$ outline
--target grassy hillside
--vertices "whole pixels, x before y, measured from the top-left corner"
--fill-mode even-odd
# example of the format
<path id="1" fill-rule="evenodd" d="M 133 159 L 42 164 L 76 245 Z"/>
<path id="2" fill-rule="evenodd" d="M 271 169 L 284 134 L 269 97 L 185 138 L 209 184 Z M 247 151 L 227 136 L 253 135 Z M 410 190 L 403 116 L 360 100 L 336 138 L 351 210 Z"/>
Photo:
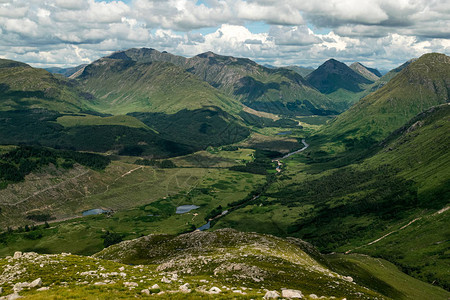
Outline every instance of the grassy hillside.
<path id="1" fill-rule="evenodd" d="M 434 53 L 424 55 L 416 61 L 410 64 L 384 86 L 375 92 L 364 98 L 347 111 L 341 115 L 329 126 L 324 129 L 323 133 L 340 139 L 347 138 L 358 138 L 367 137 L 378 141 L 384 138 L 391 132 L 401 126 L 415 115 L 429 108 L 449 101 L 450 73 L 450 59 L 447 55 Z"/>
<path id="2" fill-rule="evenodd" d="M 130 117 L 120 117 L 126 123 L 118 123 L 119 117 L 114 118 L 115 122 L 110 118 L 102 118 L 88 117 L 81 115 L 66 117 L 62 114 L 54 111 L 49 111 L 42 109 L 29 110 L 0 111 L 0 129 L 3 133 L 0 137 L 0 144 L 7 145 L 16 145 L 20 144 L 35 145 L 81 151 L 108 152 L 124 155 L 145 155 L 157 157 L 163 157 L 183 155 L 202 148 L 198 145 L 188 145 L 165 139 L 134 118 Z M 69 126 L 64 121 L 70 121 L 71 125 L 80 124 L 76 126 Z M 63 125 L 56 121 L 62 119 Z M 87 118 L 94 122 L 86 122 Z M 137 123 L 141 126 L 133 126 Z"/>
<path id="3" fill-rule="evenodd" d="M 199 109 L 205 106 L 216 106 L 227 111 L 239 112 L 241 108 L 239 103 L 222 95 L 208 84 L 201 81 L 191 74 L 172 64 L 163 62 L 156 62 L 140 63 L 135 61 L 119 59 L 103 58 L 85 67 L 83 72 L 77 79 L 85 91 L 94 95 L 98 100 L 96 104 L 99 110 L 105 113 L 120 114 L 126 114 L 132 112 L 161 112 L 172 114 L 184 109 L 191 110 Z"/>
<path id="4" fill-rule="evenodd" d="M 64 79 L 58 78 L 43 69 L 36 69 L 22 63 L 8 60 L 0 59 L 0 110 L 17 110 L 35 108 L 43 108 L 63 112 L 77 112 L 88 109 L 88 97 L 75 88 L 72 83 Z"/>
<path id="5" fill-rule="evenodd" d="M 301 155 L 284 160 L 286 167 L 282 174 L 258 200 L 226 216 L 218 221 L 214 228 L 232 227 L 239 230 L 264 232 L 284 236 L 297 236 L 310 242 L 325 251 L 362 251 L 382 257 L 396 263 L 416 277 L 448 287 L 448 275 L 445 271 L 449 265 L 445 252 L 449 245 L 446 238 L 448 231 L 444 219 L 433 225 L 434 213 L 449 206 L 449 178 L 450 157 L 447 150 L 450 146 L 449 127 L 450 105 L 444 104 L 418 115 L 384 141 L 374 154 L 360 163 L 355 163 L 336 169 L 330 169 L 331 165 L 326 158 L 326 153 L 322 154 L 316 148 L 308 149 Z M 403 228 L 409 228 L 409 223 L 418 218 L 429 221 L 428 229 L 423 228 L 423 234 L 417 236 L 412 229 L 408 236 Z M 386 247 L 377 247 L 376 243 L 370 247 L 364 246 L 391 232 L 396 233 L 382 243 Z M 395 236 L 401 237 L 396 241 Z"/>
<path id="6" fill-rule="evenodd" d="M 85 68 L 78 82 L 60 77 L 56 77 L 44 70 L 34 68 L 22 63 L 5 60 L 0 61 L 0 128 L 3 133 L 0 137 L 0 144 L 25 144 L 86 151 L 104 152 L 108 151 L 123 155 L 143 155 L 162 157 L 187 154 L 207 147 L 233 143 L 241 140 L 249 135 L 249 131 L 237 115 L 242 108 L 240 103 L 223 95 L 208 84 L 199 80 L 193 75 L 174 65 L 160 62 L 141 64 L 124 60 L 104 59 Z M 130 112 L 154 112 L 140 115 L 140 119 L 124 115 Z M 111 117 L 110 111 L 116 115 Z"/>

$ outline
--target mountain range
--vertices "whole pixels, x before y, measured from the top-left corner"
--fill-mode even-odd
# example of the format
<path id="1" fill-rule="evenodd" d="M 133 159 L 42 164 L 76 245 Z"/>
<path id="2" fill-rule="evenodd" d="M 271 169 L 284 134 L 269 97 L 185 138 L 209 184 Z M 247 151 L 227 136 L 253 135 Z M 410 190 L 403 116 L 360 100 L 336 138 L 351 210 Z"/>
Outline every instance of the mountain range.
<path id="1" fill-rule="evenodd" d="M 49 70 L 56 74 L 11 60 L 0 60 L 0 229 L 0 287 L 0 296 L 20 294 L 31 299 L 43 299 L 57 296 L 79 298 L 89 293 L 99 298 L 115 295 L 119 298 L 142 297 L 152 294 L 169 299 L 193 299 L 215 297 L 240 299 L 301 296 L 306 299 L 328 298 L 367 299 L 447 299 L 449 295 L 449 243 L 450 155 L 450 59 L 446 54 L 430 53 L 409 61 L 384 75 L 359 63 L 349 65 L 331 59 L 303 77 L 296 68 L 267 68 L 248 59 L 223 56 L 210 52 L 187 58 L 147 48 L 133 49 L 117 52 L 71 70 Z"/>

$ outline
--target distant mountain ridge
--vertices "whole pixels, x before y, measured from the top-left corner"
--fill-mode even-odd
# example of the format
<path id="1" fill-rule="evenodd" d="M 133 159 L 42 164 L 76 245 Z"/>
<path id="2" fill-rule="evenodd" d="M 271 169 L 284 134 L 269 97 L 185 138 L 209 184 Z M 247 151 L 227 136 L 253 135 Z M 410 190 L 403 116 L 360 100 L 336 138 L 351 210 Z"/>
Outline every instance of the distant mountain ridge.
<path id="1" fill-rule="evenodd" d="M 60 74 L 66 77 L 70 77 L 86 66 L 88 65 L 86 64 L 81 64 L 83 65 L 75 66 L 76 67 L 62 68 L 56 67 L 44 68 L 49 72 L 55 74 Z"/>
<path id="2" fill-rule="evenodd" d="M 212 52 L 208 52 L 189 58 L 173 55 L 168 53 L 146 48 L 137 49 L 133 48 L 125 51 L 116 52 L 106 58 L 135 61 L 143 63 L 161 61 L 172 63 L 195 75 L 200 79 L 207 82 L 228 96 L 236 99 L 248 106 L 258 110 L 275 113 L 298 115 L 325 114 L 334 114 L 343 110 L 325 96 L 310 86 L 302 76 L 293 71 L 281 68 L 275 69 L 269 69 L 254 62 L 249 59 L 218 55 Z"/>
<path id="3" fill-rule="evenodd" d="M 309 67 L 295 66 L 288 66 L 284 68 L 286 68 L 292 70 L 296 72 L 302 76 L 305 77 L 311 73 L 315 70 L 313 67 Z"/>
<path id="4" fill-rule="evenodd" d="M 353 92 L 360 92 L 364 89 L 360 88 L 360 84 L 369 84 L 374 82 L 357 73 L 345 64 L 334 59 L 330 59 L 324 63 L 306 77 L 307 81 L 321 92 L 325 94 L 329 94 L 335 92 L 339 89 L 347 90 Z"/>
<path id="5" fill-rule="evenodd" d="M 356 62 L 352 64 L 351 63 L 350 68 L 353 70 L 358 73 L 362 76 L 369 80 L 374 81 L 378 80 L 381 76 L 382 77 L 381 73 L 376 69 L 367 67 L 358 62 Z"/>

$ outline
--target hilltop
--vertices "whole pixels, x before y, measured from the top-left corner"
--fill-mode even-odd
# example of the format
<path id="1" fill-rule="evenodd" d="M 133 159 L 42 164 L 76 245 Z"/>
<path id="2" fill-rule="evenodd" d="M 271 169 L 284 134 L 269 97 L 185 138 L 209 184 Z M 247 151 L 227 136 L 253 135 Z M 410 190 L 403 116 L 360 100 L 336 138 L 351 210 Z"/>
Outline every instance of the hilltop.
<path id="1" fill-rule="evenodd" d="M 420 282 L 400 273 L 390 264 L 381 260 L 376 261 L 359 256 L 339 257 L 326 257 L 315 251 L 312 246 L 297 239 L 283 239 L 251 233 L 241 233 L 231 230 L 221 230 L 211 233 L 193 232 L 176 237 L 164 235 L 152 235 L 114 245 L 91 257 L 84 257 L 67 254 L 53 255 L 42 255 L 16 252 L 13 257 L 8 257 L 0 260 L 0 283 L 3 287 L 3 294 L 7 295 L 14 292 L 28 299 L 43 299 L 55 296 L 72 297 L 83 297 L 87 294 L 97 298 L 109 298 L 112 294 L 116 298 L 143 298 L 149 295 L 163 299 L 195 299 L 204 298 L 233 299 L 270 298 L 282 296 L 286 298 L 324 299 L 378 299 L 388 297 L 396 298 L 400 295 L 405 298 L 413 296 L 431 296 L 435 299 L 444 299 L 448 294 L 444 291 Z M 333 270 L 337 265 L 346 265 L 351 268 L 343 275 Z M 388 275 L 379 274 L 374 271 L 379 269 L 378 265 L 392 273 Z M 139 263 L 135 265 L 119 263 L 123 261 Z M 397 275 L 397 280 L 385 283 Z M 372 282 L 366 279 L 372 275 Z"/>
<path id="2" fill-rule="evenodd" d="M 324 63 L 307 76 L 307 81 L 321 92 L 326 94 L 330 94 L 340 89 L 342 89 L 353 92 L 359 92 L 363 90 L 360 86 L 360 84 L 368 84 L 374 82 L 367 79 L 357 73 L 345 64 L 334 59 L 330 59 Z"/>
<path id="3" fill-rule="evenodd" d="M 306 77 L 307 82 L 321 92 L 345 109 L 346 109 L 361 98 L 368 86 L 373 83 L 373 80 L 367 78 L 353 70 L 345 64 L 334 59 L 330 59 L 324 63 Z"/>

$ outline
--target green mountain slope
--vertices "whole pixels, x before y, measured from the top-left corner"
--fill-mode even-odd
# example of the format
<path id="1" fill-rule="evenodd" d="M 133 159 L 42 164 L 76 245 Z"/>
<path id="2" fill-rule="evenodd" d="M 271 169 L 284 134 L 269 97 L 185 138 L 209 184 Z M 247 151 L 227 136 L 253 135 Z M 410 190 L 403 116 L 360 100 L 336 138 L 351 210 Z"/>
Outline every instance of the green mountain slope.
<path id="1" fill-rule="evenodd" d="M 86 151 L 111 152 L 126 155 L 148 155 L 158 157 L 181 155 L 204 148 L 210 145 L 230 144 L 243 139 L 249 134 L 249 130 L 243 125 L 238 116 L 242 106 L 239 102 L 223 95 L 215 89 L 184 70 L 171 64 L 161 62 L 141 64 L 131 61 L 105 59 L 79 70 L 82 74 L 77 81 L 53 75 L 42 69 L 36 69 L 22 63 L 5 60 L 0 60 L 0 129 L 3 133 L 0 137 L 0 144 L 26 144 Z M 149 112 L 139 115 L 141 121 L 132 116 L 118 116 L 135 112 Z M 118 114 L 112 118 L 109 112 Z M 154 113 L 162 111 L 169 114 Z"/>
<path id="2" fill-rule="evenodd" d="M 325 96 L 320 94 L 313 88 L 297 73 L 293 71 L 285 69 L 268 69 L 248 59 L 230 57 L 218 55 L 211 52 L 207 52 L 189 59 L 187 66 L 188 70 L 209 83 L 225 92 L 225 93 L 238 99 L 248 106 L 257 110 L 275 113 L 300 115 L 321 114 L 334 114 L 340 109 Z"/>
<path id="3" fill-rule="evenodd" d="M 93 107 L 102 113 L 123 114 L 129 114 L 155 130 L 159 133 L 160 137 L 200 149 L 210 145 L 215 146 L 237 142 L 248 136 L 249 132 L 237 116 L 242 109 L 242 104 L 232 98 L 225 96 L 207 83 L 200 80 L 195 76 L 174 64 L 166 62 L 139 62 L 129 59 L 122 59 L 118 52 L 107 58 L 103 58 L 87 66 L 77 80 L 84 91 L 94 95 L 97 100 Z"/>
<path id="4" fill-rule="evenodd" d="M 248 106 L 261 111 L 293 115 L 328 114 L 333 114 L 342 109 L 312 87 L 296 72 L 285 69 L 270 69 L 262 66 L 248 59 L 217 55 L 211 52 L 204 53 L 191 58 L 186 58 L 151 49 L 141 48 L 143 49 L 130 49 L 126 51 L 113 53 L 109 58 L 119 59 L 146 63 L 156 61 L 169 62 L 181 67 L 219 90 L 228 96 L 239 100 Z"/>
<path id="5" fill-rule="evenodd" d="M 0 59 L 0 110 L 12 110 L 36 108 L 43 108 L 56 111 L 65 112 L 77 112 L 88 109 L 86 96 L 78 90 L 68 81 L 54 76 L 50 73 L 42 69 L 33 68 L 23 63 L 8 60 Z"/>
<path id="6" fill-rule="evenodd" d="M 174 113 L 184 109 L 192 110 L 201 108 L 205 106 L 215 106 L 228 111 L 237 112 L 241 110 L 239 103 L 222 95 L 208 84 L 201 81 L 181 68 L 169 63 L 161 62 L 140 63 L 130 60 L 103 58 L 87 66 L 77 79 L 84 90 L 96 96 L 98 108 L 103 112 L 117 114 L 125 114 L 131 112 L 155 112 Z"/>
<path id="7" fill-rule="evenodd" d="M 450 105 L 443 104 L 418 115 L 399 130 L 387 138 L 376 150 L 375 154 L 360 163 L 355 163 L 336 169 L 326 169 L 327 163 L 316 163 L 315 158 L 321 154 L 310 150 L 304 151 L 302 155 L 283 160 L 287 167 L 283 174 L 261 197 L 244 207 L 220 219 L 214 228 L 232 227 L 244 231 L 255 231 L 284 236 L 294 236 L 307 240 L 323 251 L 335 251 L 344 252 L 352 250 L 382 257 L 401 266 L 403 270 L 423 280 L 437 283 L 442 287 L 449 288 L 448 274 L 449 266 L 447 252 L 450 245 L 448 239 L 448 225 L 444 226 L 450 197 L 450 155 L 448 151 L 450 144 Z M 419 224 L 423 225 L 419 236 L 419 231 L 409 230 Z"/>
<path id="8" fill-rule="evenodd" d="M 450 93 L 450 57 L 443 54 L 433 54 L 424 55 L 416 61 L 410 64 L 384 86 L 380 89 L 364 98 L 347 111 L 335 119 L 323 132 L 340 139 L 345 138 L 356 138 L 367 137 L 378 141 L 384 138 L 391 132 L 400 127 L 417 114 L 433 106 L 448 102 Z"/>
<path id="9" fill-rule="evenodd" d="M 411 59 L 398 67 L 391 70 L 384 75 L 382 76 L 378 79 L 366 89 L 366 94 L 363 96 L 365 96 L 370 93 L 374 92 L 382 87 L 386 84 L 393 78 L 402 70 L 417 59 Z"/>

